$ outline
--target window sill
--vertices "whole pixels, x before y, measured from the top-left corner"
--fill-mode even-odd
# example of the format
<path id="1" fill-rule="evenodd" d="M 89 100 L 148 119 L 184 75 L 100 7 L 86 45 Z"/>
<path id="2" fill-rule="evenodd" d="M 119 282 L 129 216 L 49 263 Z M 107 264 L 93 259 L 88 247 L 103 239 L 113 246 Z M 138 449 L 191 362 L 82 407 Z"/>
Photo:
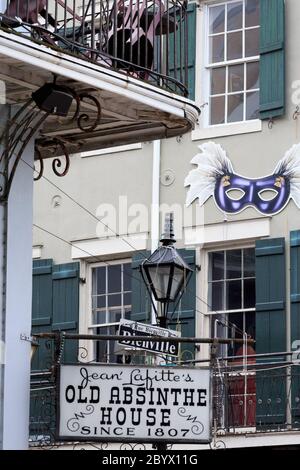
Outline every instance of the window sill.
<path id="1" fill-rule="evenodd" d="M 227 124 L 202 128 L 195 129 L 192 133 L 192 140 L 194 141 L 208 139 L 216 137 L 222 137 L 250 133 L 258 132 L 262 131 L 262 121 L 258 119 L 252 121 Z"/>
<path id="2" fill-rule="evenodd" d="M 116 153 L 127 151 L 134 150 L 142 149 L 142 145 L 141 143 L 137 143 L 135 144 L 131 144 L 113 147 L 98 150 L 86 152 L 81 153 L 81 157 L 84 158 L 104 155 Z"/>

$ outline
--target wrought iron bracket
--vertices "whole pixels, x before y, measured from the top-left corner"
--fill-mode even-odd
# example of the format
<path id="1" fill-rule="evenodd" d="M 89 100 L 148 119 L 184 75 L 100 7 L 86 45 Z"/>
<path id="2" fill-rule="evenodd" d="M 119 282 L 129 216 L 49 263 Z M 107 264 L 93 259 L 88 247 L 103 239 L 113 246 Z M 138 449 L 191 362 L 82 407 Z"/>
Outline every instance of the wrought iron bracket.
<path id="1" fill-rule="evenodd" d="M 55 114 L 55 107 L 52 112 L 41 109 L 35 102 L 33 98 L 31 98 L 9 118 L 4 130 L 0 137 L 0 204 L 6 203 L 8 199 L 13 180 L 20 161 L 26 148 L 31 140 L 36 136 L 39 130 L 48 117 Z M 94 96 L 87 94 L 77 94 L 75 91 L 67 88 L 75 102 L 75 111 L 71 119 L 82 132 L 93 132 L 96 128 L 101 118 L 101 106 L 98 100 Z M 38 180 L 43 176 L 44 166 L 42 154 L 42 149 L 46 147 L 54 157 L 52 164 L 52 168 L 56 176 L 62 177 L 66 175 L 70 166 L 70 159 L 67 148 L 66 143 L 63 139 L 54 138 L 52 139 L 40 139 L 39 144 L 35 146 L 35 156 L 39 163 L 39 170 L 35 170 L 38 175 L 33 179 Z M 86 113 L 81 112 L 81 103 L 86 100 L 91 101 L 96 112 L 96 116 L 92 118 Z M 65 164 L 63 168 L 62 158 L 65 158 Z"/>
<path id="2" fill-rule="evenodd" d="M 26 148 L 30 141 L 50 114 L 40 110 L 31 98 L 8 120 L 3 133 L 0 137 L 0 144 L 3 148 L 0 157 L 0 175 L 1 179 L 0 190 L 0 203 L 5 203 L 8 199 L 12 183 L 19 163 Z"/>

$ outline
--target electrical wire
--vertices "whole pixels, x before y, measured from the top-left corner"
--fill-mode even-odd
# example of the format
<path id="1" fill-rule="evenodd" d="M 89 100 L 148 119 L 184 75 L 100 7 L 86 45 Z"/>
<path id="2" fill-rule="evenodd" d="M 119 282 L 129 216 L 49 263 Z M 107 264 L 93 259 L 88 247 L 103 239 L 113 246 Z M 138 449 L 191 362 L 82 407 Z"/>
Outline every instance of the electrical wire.
<path id="1" fill-rule="evenodd" d="M 91 258 L 92 258 L 96 261 L 100 262 L 107 266 L 115 266 L 94 255 L 88 251 L 72 243 L 60 236 L 43 227 L 39 226 L 39 225 L 34 223 L 33 226 L 34 227 L 61 241 L 72 247 L 74 247 L 79 250 L 86 254 Z M 132 279 L 137 281 L 142 285 L 143 285 L 141 279 L 140 279 L 136 277 L 131 274 L 124 272 L 124 274 Z M 195 309 L 191 306 L 184 303 L 183 305 L 187 308 L 203 315 L 205 315 L 204 313 L 195 308 Z"/>
<path id="2" fill-rule="evenodd" d="M 69 194 L 48 178 L 42 174 L 42 179 L 46 180 L 48 184 L 52 185 L 54 187 L 64 195 L 76 205 L 85 212 L 98 222 L 99 222 L 107 229 L 118 238 L 125 242 L 134 252 L 142 255 L 145 261 L 148 259 L 143 255 L 144 250 L 137 250 L 127 239 L 123 237 L 100 219 L 87 208 L 75 199 Z M 185 292 L 193 295 L 197 299 L 202 302 L 211 309 L 211 305 L 210 304 L 187 288 L 186 288 Z M 243 334 L 246 332 L 239 328 L 233 323 L 227 321 L 227 326 L 233 328 Z M 34 171 L 38 173 L 34 166 L 31 165 L 22 158 L 20 160 Z M 209 315 L 195 308 L 195 311 L 206 317 Z M 215 314 L 221 315 L 220 312 L 213 310 L 210 311 Z M 88 255 L 95 258 L 95 255 L 90 254 Z M 69 244 L 68 241 L 61 239 Z M 71 246 L 75 246 L 73 243 Z M 100 260 L 96 256 L 96 259 Z M 141 280 L 138 281 L 141 282 Z"/>

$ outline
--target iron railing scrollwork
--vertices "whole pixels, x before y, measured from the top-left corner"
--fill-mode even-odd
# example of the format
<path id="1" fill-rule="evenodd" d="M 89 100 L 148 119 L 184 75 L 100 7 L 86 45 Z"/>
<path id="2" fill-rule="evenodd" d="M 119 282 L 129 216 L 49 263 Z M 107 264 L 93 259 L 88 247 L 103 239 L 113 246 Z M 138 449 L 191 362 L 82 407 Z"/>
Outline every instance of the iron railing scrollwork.
<path id="1" fill-rule="evenodd" d="M 188 76 L 188 4 L 187 0 L 74 0 L 70 3 L 65 0 L 7 0 L 5 7 L 0 12 L 0 28 L 17 33 L 47 46 L 100 65 L 120 71 L 125 74 L 148 82 L 180 95 L 187 96 Z"/>
<path id="2" fill-rule="evenodd" d="M 227 446 L 226 436 L 278 432 L 300 431 L 300 374 L 298 365 L 288 361 L 287 356 L 281 360 L 260 356 L 254 360 L 254 357 L 249 357 L 246 363 L 237 359 L 223 360 L 216 358 L 211 362 L 212 386 L 212 441 L 210 445 L 211 449 L 221 449 Z M 37 354 L 44 358 L 42 362 L 44 369 L 32 371 L 31 388 L 31 406 L 30 445 L 49 448 L 64 445 L 68 445 L 75 449 L 92 448 L 102 450 L 109 449 L 109 444 L 87 441 L 83 443 L 63 443 L 58 440 L 55 432 L 57 411 L 58 373 L 59 365 L 66 361 L 66 344 L 71 341 L 76 341 L 76 348 L 71 349 L 76 356 L 74 360 L 76 364 L 89 364 L 96 361 L 89 360 L 91 351 L 88 346 L 83 346 L 79 340 L 104 341 L 111 341 L 119 336 L 92 335 L 38 334 L 40 345 Z M 130 359 L 132 364 L 147 363 L 146 354 L 133 351 Z M 126 450 L 135 450 L 146 448 L 144 444 L 122 443 L 120 449 Z M 201 434 L 201 424 L 194 419 L 195 433 Z M 185 410 L 179 407 L 178 412 L 181 416 L 185 416 Z M 180 338 L 184 341 L 188 338 Z"/>
<path id="3" fill-rule="evenodd" d="M 47 112 L 41 109 L 35 102 L 33 98 L 29 98 L 21 107 L 13 107 L 9 111 L 10 115 L 0 137 L 0 203 L 7 201 L 16 171 L 26 149 L 32 139 L 36 138 L 40 129 L 49 116 L 55 112 Z M 35 159 L 38 163 L 35 169 L 35 181 L 39 180 L 43 176 L 44 168 L 44 163 L 42 153 L 46 149 L 49 158 L 52 158 L 52 170 L 56 176 L 63 177 L 68 173 L 70 165 L 70 158 L 66 141 L 62 138 L 54 137 L 56 138 L 37 138 L 35 145 Z M 101 105 L 95 96 L 87 93 L 77 93 L 73 89 L 65 87 L 66 91 L 73 97 L 73 101 L 75 105 L 75 110 L 71 118 L 71 122 L 75 122 L 81 133 L 86 133 L 93 132 L 99 123 L 101 118 Z M 82 106 L 89 101 L 89 112 L 82 109 Z M 23 163 L 29 165 L 25 160 Z"/>

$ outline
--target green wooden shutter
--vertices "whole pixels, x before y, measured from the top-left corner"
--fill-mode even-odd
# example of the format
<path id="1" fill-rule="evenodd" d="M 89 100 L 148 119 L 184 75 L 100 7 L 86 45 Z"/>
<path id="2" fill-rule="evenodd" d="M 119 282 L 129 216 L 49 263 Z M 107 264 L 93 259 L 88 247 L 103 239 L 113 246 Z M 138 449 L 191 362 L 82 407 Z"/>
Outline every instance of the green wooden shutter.
<path id="1" fill-rule="evenodd" d="M 51 258 L 44 260 L 34 260 L 33 265 L 33 280 L 32 303 L 32 335 L 39 333 L 51 331 L 52 317 L 52 302 L 53 298 L 52 289 L 52 276 L 53 262 Z M 40 383 L 41 377 L 35 374 L 31 378 L 30 411 L 30 435 L 39 435 L 47 433 L 53 433 L 55 428 L 55 424 L 49 411 L 52 405 L 54 410 L 54 397 L 51 392 L 52 389 L 45 391 L 46 388 L 41 388 Z M 48 371 L 53 363 L 53 341 L 39 339 L 39 344 L 31 364 L 32 371 L 36 373 L 44 371 Z M 47 407 L 44 405 L 47 400 Z M 46 401 L 45 396 L 48 396 Z"/>
<path id="2" fill-rule="evenodd" d="M 187 83 L 184 83 L 187 86 L 189 95 L 188 96 L 191 100 L 195 100 L 195 72 L 196 50 L 196 14 L 197 8 L 196 3 L 189 3 L 187 10 L 187 25 L 183 24 L 182 27 L 182 33 L 183 35 L 181 43 L 181 48 L 182 62 L 184 66 L 184 58 L 186 55 L 186 46 L 184 38 L 184 30 L 187 26 L 188 50 L 187 49 L 188 56 L 188 64 Z M 169 41 L 169 75 L 180 81 L 184 82 L 184 69 L 182 78 L 180 62 L 180 49 L 179 32 L 176 36 L 176 48 L 177 54 L 175 67 L 174 64 L 174 46 L 175 34 L 171 33 Z"/>
<path id="3" fill-rule="evenodd" d="M 286 350 L 286 324 L 285 305 L 286 293 L 285 270 L 285 238 L 258 240 L 256 246 L 256 354 L 283 352 Z M 286 385 L 285 368 L 280 369 L 257 372 L 256 377 L 256 414 L 257 426 L 270 428 L 285 422 L 286 402 Z M 286 358 L 279 355 L 277 357 L 256 359 L 258 363 L 281 362 Z"/>
<path id="4" fill-rule="evenodd" d="M 169 327 L 176 330 L 178 327 L 182 337 L 195 337 L 195 321 L 196 299 L 196 277 L 195 254 L 195 250 L 185 249 L 179 249 L 178 252 L 186 262 L 193 270 L 192 275 L 186 289 L 176 310 L 173 315 L 172 319 L 169 323 Z M 180 346 L 180 360 L 190 360 L 194 359 L 195 353 L 195 345 L 191 343 L 182 343 Z"/>
<path id="5" fill-rule="evenodd" d="M 260 95 L 260 119 L 269 119 L 283 115 L 285 110 L 285 7 L 284 0 L 260 0 Z"/>
<path id="6" fill-rule="evenodd" d="M 34 260 L 33 267 L 32 334 L 56 331 L 66 331 L 70 333 L 78 333 L 79 307 L 79 263 L 73 263 L 58 265 L 53 265 L 53 260 Z M 31 380 L 30 423 L 30 435 L 55 435 L 55 388 L 46 382 L 44 387 L 40 386 L 41 376 L 34 374 Z M 33 373 L 45 370 L 49 371 L 54 363 L 54 346 L 53 341 L 39 339 L 39 345 L 32 363 Z M 73 362 L 77 361 L 78 341 L 66 340 L 62 361 Z"/>
<path id="7" fill-rule="evenodd" d="M 52 331 L 65 331 L 68 333 L 78 333 L 79 315 L 79 263 L 66 263 L 68 264 L 54 265 L 52 274 L 53 286 L 53 316 Z M 65 344 L 63 361 L 68 362 L 77 362 L 78 346 L 78 342 L 74 340 L 67 340 Z"/>
<path id="8" fill-rule="evenodd" d="M 131 320 L 146 323 L 151 323 L 151 300 L 141 274 L 140 270 L 140 266 L 143 261 L 150 256 L 151 252 L 145 250 L 137 253 L 133 255 L 132 260 L 132 277 L 131 281 L 132 285 L 132 301 Z"/>
<path id="9" fill-rule="evenodd" d="M 299 343 L 293 347 L 293 341 L 300 341 L 300 231 L 293 231 L 290 235 L 290 259 L 291 269 L 290 273 L 291 299 L 290 297 L 291 305 L 291 340 L 292 350 L 299 349 Z M 299 427 L 300 421 L 300 407 L 299 403 L 300 391 L 300 377 L 299 366 L 294 366 L 292 369 L 292 414 L 293 426 Z"/>
<path id="10" fill-rule="evenodd" d="M 32 310 L 32 334 L 51 331 L 52 317 L 52 302 L 53 298 L 52 289 L 52 275 L 53 263 L 52 259 L 48 259 L 44 260 L 35 260 L 33 263 L 33 275 Z M 46 340 L 39 340 L 40 346 L 36 352 L 32 362 L 32 370 L 40 370 L 47 369 L 49 362 L 49 356 L 51 359 L 52 350 L 46 347 Z"/>

